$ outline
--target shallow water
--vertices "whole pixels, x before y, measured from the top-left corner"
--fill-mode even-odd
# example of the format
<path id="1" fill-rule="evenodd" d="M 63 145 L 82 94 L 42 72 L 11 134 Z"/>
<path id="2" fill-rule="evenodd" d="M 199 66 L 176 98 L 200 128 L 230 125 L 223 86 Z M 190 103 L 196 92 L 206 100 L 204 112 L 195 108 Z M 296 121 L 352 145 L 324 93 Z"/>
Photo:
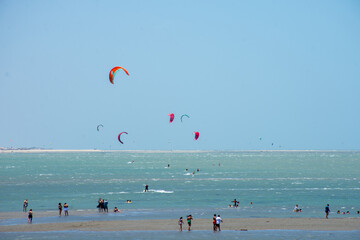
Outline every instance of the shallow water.
<path id="1" fill-rule="evenodd" d="M 98 197 L 108 199 L 110 211 L 115 205 L 124 211 L 124 215 L 107 216 L 116 219 L 124 217 L 131 219 L 176 218 L 190 214 L 198 218 L 207 218 L 215 213 L 222 214 L 223 218 L 242 217 L 323 217 L 325 204 L 329 202 L 332 212 L 330 217 L 359 217 L 355 212 L 359 210 L 360 188 L 360 152 L 340 152 L 336 151 L 320 152 L 305 151 L 301 152 L 271 152 L 254 151 L 250 152 L 135 152 L 71 153 L 16 153 L 0 154 L 0 192 L 1 198 L 0 211 L 22 211 L 22 202 L 26 197 L 29 201 L 29 207 L 35 211 L 34 222 L 36 218 L 36 211 L 56 210 L 59 202 L 68 202 L 71 211 L 82 209 L 96 209 Z M 235 197 L 240 203 L 238 208 L 227 208 Z M 303 213 L 293 213 L 292 209 L 296 203 L 303 209 Z M 351 211 L 349 215 L 335 215 L 337 208 L 341 211 Z M 143 192 L 145 183 L 149 185 L 150 192 Z M 132 200 L 132 204 L 125 204 L 126 200 Z"/>
<path id="2" fill-rule="evenodd" d="M 88 240 L 97 239 L 157 239 L 161 240 L 166 239 L 222 239 L 261 240 L 265 239 L 270 240 L 305 240 L 320 239 L 335 240 L 342 239 L 353 240 L 358 239 L 360 231 L 308 231 L 286 230 L 258 230 L 254 231 L 225 231 L 213 233 L 212 231 L 193 231 L 189 232 L 185 231 L 181 232 L 173 231 L 134 231 L 112 232 L 89 232 L 75 231 L 53 232 L 29 233 L 0 233 L 0 237 L 5 240 L 10 239 L 67 239 L 71 240 L 74 239 L 79 240 L 84 239 Z"/>

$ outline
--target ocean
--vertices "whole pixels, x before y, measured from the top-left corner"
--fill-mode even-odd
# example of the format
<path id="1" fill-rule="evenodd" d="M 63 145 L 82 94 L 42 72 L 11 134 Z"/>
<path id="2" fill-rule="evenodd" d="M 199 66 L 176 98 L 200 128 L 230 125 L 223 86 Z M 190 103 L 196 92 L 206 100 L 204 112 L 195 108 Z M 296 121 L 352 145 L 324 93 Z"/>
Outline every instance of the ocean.
<path id="1" fill-rule="evenodd" d="M 330 203 L 330 217 L 360 217 L 356 212 L 360 210 L 360 151 L 355 151 L 188 151 L 108 151 L 104 152 L 68 152 L 46 153 L 0 153 L 0 212 L 21 212 L 24 199 L 28 199 L 29 205 L 34 211 L 56 211 L 59 202 L 69 204 L 69 211 L 85 211 L 96 209 L 98 198 L 108 199 L 110 213 L 115 206 L 122 210 L 122 214 L 111 213 L 105 218 L 97 214 L 76 217 L 73 221 L 101 220 L 144 219 L 174 219 L 191 214 L 196 218 L 210 218 L 214 213 L 221 214 L 222 218 L 252 218 L 269 217 L 273 218 L 302 217 L 324 218 L 324 206 Z M 23 220 L 12 219 L 0 221 L 0 225 L 21 224 Z M 41 219 L 37 218 L 38 223 L 60 221 L 54 216 Z M 301 214 L 292 212 L 296 203 L 302 210 Z M 229 207 L 234 199 L 240 202 L 237 208 Z M 149 192 L 143 192 L 146 183 L 149 187 Z M 336 214 L 337 210 L 351 214 Z M 125 201 L 131 199 L 131 204 Z"/>

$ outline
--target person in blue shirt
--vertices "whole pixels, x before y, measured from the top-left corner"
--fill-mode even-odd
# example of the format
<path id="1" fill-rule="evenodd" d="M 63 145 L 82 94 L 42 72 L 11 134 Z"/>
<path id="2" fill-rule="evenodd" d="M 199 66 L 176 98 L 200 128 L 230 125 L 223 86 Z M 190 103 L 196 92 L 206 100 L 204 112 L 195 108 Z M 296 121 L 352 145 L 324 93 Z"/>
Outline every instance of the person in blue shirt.
<path id="1" fill-rule="evenodd" d="M 325 214 L 326 212 L 325 218 L 327 219 L 330 212 L 329 204 L 327 204 L 327 206 L 325 208 Z"/>

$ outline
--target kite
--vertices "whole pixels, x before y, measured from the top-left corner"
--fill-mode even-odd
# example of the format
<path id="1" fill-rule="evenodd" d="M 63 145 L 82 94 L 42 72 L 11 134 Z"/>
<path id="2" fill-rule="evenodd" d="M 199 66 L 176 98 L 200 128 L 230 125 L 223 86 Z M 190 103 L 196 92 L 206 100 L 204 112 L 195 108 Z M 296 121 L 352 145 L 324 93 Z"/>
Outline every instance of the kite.
<path id="1" fill-rule="evenodd" d="M 117 66 L 113 68 L 112 68 L 109 74 L 109 79 L 112 84 L 114 84 L 113 79 L 114 81 L 115 73 L 121 69 L 128 75 L 130 74 L 128 72 L 125 68 Z"/>
<path id="2" fill-rule="evenodd" d="M 175 114 L 171 113 L 167 115 L 171 117 L 170 118 L 169 123 L 173 122 L 174 118 L 174 115 Z"/>
<path id="3" fill-rule="evenodd" d="M 182 123 L 182 119 L 185 115 L 187 118 L 191 118 L 186 114 L 185 114 L 181 116 L 181 121 Z"/>
<path id="4" fill-rule="evenodd" d="M 194 140 L 197 140 L 199 137 L 199 132 L 195 132 L 192 134 L 195 134 Z"/>
<path id="5" fill-rule="evenodd" d="M 123 143 L 120 138 L 120 137 L 123 133 L 128 134 L 127 132 L 121 132 L 118 136 L 118 140 L 122 145 Z"/>
<path id="6" fill-rule="evenodd" d="M 99 131 L 99 127 L 101 126 L 102 127 L 104 126 L 101 124 L 97 126 L 97 131 Z"/>

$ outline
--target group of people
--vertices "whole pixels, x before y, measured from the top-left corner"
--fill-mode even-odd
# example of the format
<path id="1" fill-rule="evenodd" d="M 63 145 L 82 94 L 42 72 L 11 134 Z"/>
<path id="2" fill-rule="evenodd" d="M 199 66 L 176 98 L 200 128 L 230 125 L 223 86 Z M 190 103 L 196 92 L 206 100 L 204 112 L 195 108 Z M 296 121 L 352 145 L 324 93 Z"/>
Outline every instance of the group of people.
<path id="1" fill-rule="evenodd" d="M 193 219 L 192 215 L 188 215 L 187 217 L 188 231 L 192 230 L 191 229 L 191 222 Z M 179 231 L 182 231 L 183 219 L 183 217 L 180 217 L 178 221 L 179 229 Z"/>
<path id="2" fill-rule="evenodd" d="M 302 212 L 302 209 L 299 208 L 298 204 L 296 204 L 293 210 L 293 212 Z"/>
<path id="3" fill-rule="evenodd" d="M 100 213 L 101 212 L 108 212 L 108 201 L 105 199 L 103 199 L 99 198 L 97 207 Z"/>
<path id="4" fill-rule="evenodd" d="M 28 213 L 28 223 L 32 223 L 33 216 L 33 212 L 31 208 Z M 23 203 L 23 212 L 27 212 L 28 202 L 28 201 L 26 198 Z"/>
<path id="5" fill-rule="evenodd" d="M 69 207 L 67 203 L 64 203 L 63 207 L 61 203 L 58 204 L 59 215 L 61 218 L 62 210 L 64 210 L 65 217 L 66 216 L 70 215 L 68 213 L 68 207 Z"/>
<path id="6" fill-rule="evenodd" d="M 220 225 L 221 221 L 222 223 L 223 221 L 220 216 L 219 214 L 217 217 L 215 213 L 212 220 L 213 224 L 213 230 L 214 232 L 218 231 L 216 230 L 221 231 Z"/>
<path id="7" fill-rule="evenodd" d="M 213 231 L 221 231 L 220 224 L 220 223 L 224 221 L 221 219 L 220 215 L 216 215 L 215 213 L 212 220 L 213 226 Z M 191 224 L 193 219 L 192 215 L 188 215 L 187 217 L 188 231 L 191 231 Z M 183 217 L 180 217 L 178 221 L 179 229 L 179 231 L 182 231 L 183 227 Z"/>

